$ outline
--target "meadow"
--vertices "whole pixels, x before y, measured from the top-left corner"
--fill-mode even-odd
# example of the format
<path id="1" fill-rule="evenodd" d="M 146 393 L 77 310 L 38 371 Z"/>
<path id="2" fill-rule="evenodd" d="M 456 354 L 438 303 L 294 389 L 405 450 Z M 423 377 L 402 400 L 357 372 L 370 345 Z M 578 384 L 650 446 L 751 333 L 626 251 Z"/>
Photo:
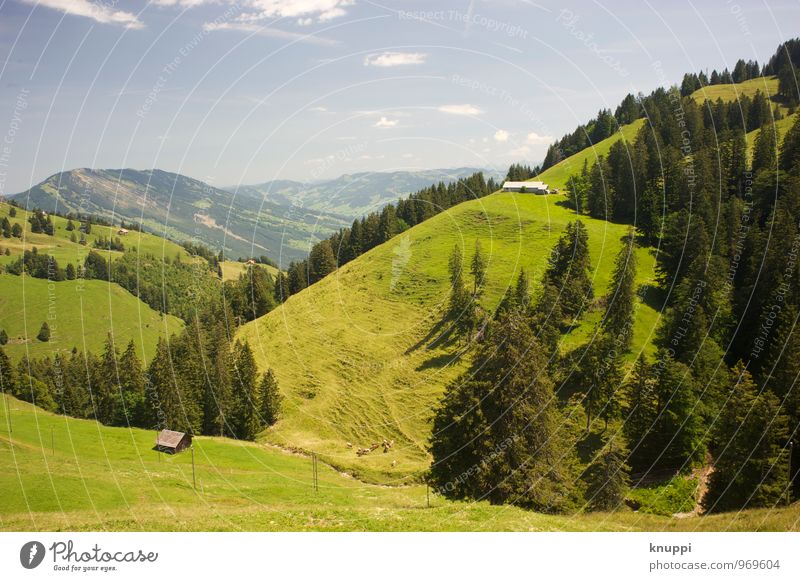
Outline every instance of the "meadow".
<path id="1" fill-rule="evenodd" d="M 324 464 L 319 464 L 319 490 L 313 490 L 310 458 L 265 445 L 217 438 L 199 437 L 194 440 L 195 475 L 193 480 L 191 450 L 172 456 L 153 451 L 155 432 L 136 429 L 104 427 L 90 420 L 77 420 L 52 414 L 5 395 L 0 405 L 0 530 L 73 531 L 487 531 L 697 531 L 718 530 L 741 531 L 797 530 L 800 511 L 798 506 L 681 519 L 633 512 L 624 506 L 617 512 L 568 515 L 544 515 L 509 506 L 493 506 L 485 502 L 452 502 L 427 491 L 424 485 L 393 487 L 365 484 Z"/>
<path id="2" fill-rule="evenodd" d="M 249 340 L 261 369 L 273 368 L 285 398 L 282 420 L 263 436 L 266 442 L 319 454 L 325 461 L 369 481 L 396 485 L 418 480 L 430 461 L 427 449 L 431 418 L 446 385 L 467 370 L 471 359 L 464 343 L 454 338 L 445 312 L 449 295 L 447 260 L 454 246 L 462 247 L 468 265 L 478 238 L 488 259 L 487 279 L 481 305 L 490 312 L 495 309 L 506 289 L 514 285 L 521 268 L 530 276 L 532 293 L 537 296 L 550 251 L 568 222 L 577 218 L 559 195 L 498 193 L 459 205 L 420 224 L 367 253 L 287 301 L 281 307 L 241 328 L 236 336 Z M 627 226 L 582 217 L 589 233 L 594 288 L 598 299 L 607 291 L 612 267 Z M 649 292 L 638 301 L 632 361 L 640 351 L 651 352 L 653 335 L 660 313 Z M 596 304 L 590 312 L 562 341 L 561 350 L 567 352 L 590 338 L 602 312 Z M 641 291 L 655 286 L 654 255 L 650 248 L 638 249 L 638 283 Z M 356 450 L 384 440 L 395 442 L 389 453 L 378 451 L 358 458 Z"/>

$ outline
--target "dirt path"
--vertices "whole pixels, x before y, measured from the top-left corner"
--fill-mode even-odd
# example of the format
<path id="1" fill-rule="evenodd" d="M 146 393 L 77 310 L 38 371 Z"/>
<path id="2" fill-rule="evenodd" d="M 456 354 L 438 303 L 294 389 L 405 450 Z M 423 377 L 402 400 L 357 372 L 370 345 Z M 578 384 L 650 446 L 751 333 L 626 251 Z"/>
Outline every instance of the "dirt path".
<path id="1" fill-rule="evenodd" d="M 700 468 L 695 469 L 692 473 L 692 477 L 697 479 L 696 502 L 692 511 L 676 513 L 672 517 L 681 519 L 699 516 L 703 513 L 702 500 L 708 488 L 708 479 L 713 471 L 713 467 L 709 461 Z"/>

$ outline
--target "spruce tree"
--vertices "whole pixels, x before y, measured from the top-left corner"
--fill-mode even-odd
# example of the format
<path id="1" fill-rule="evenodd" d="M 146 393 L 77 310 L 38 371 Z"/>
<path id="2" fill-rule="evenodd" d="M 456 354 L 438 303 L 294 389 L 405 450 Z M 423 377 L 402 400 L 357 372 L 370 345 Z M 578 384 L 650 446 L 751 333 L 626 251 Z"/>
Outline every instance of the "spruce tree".
<path id="1" fill-rule="evenodd" d="M 576 459 L 572 447 L 559 435 L 563 422 L 553 390 L 553 385 L 546 373 L 546 357 L 534 336 L 526 317 L 504 315 L 482 345 L 476 358 L 481 365 L 448 389 L 443 405 L 436 413 L 431 450 L 434 458 L 430 479 L 441 492 L 454 497 L 485 498 L 496 504 L 511 503 L 546 512 L 558 512 L 568 509 L 575 501 Z"/>
<path id="2" fill-rule="evenodd" d="M 308 263 L 308 277 L 311 284 L 315 283 L 336 270 L 337 265 L 335 256 L 330 241 L 326 239 L 314 245 L 309 256 Z"/>
<path id="3" fill-rule="evenodd" d="M 100 366 L 96 375 L 96 380 L 93 386 L 96 406 L 97 420 L 105 424 L 110 424 L 125 417 L 121 409 L 121 394 L 119 380 L 119 372 L 118 363 L 119 355 L 114 342 L 113 336 L 110 331 L 107 336 L 100 362 Z"/>
<path id="4" fill-rule="evenodd" d="M 173 373 L 170 350 L 168 344 L 163 338 L 159 338 L 155 354 L 148 367 L 147 374 L 146 397 L 150 427 L 157 429 L 178 429 L 183 424 L 182 419 L 180 399 L 173 381 Z"/>
<path id="5" fill-rule="evenodd" d="M 8 342 L 8 336 L 5 330 L 6 329 L 0 329 L 0 346 L 5 346 Z"/>
<path id="6" fill-rule="evenodd" d="M 745 508 L 772 507 L 786 496 L 789 477 L 789 460 L 787 446 L 788 434 L 786 417 L 782 413 L 780 403 L 774 394 L 767 391 L 759 392 L 744 364 L 740 362 L 733 370 L 733 383 L 730 389 L 730 396 L 714 429 L 712 454 L 714 469 L 709 477 L 708 489 L 703 499 L 704 508 L 709 511 L 741 510 Z"/>
<path id="7" fill-rule="evenodd" d="M 252 351 L 248 343 L 237 340 L 233 348 L 233 354 L 231 364 L 231 376 L 232 414 L 231 423 L 234 429 L 235 437 L 246 440 L 254 440 L 260 428 L 258 394 L 256 382 L 257 369 Z"/>
<path id="8" fill-rule="evenodd" d="M 259 390 L 260 394 L 260 413 L 262 425 L 267 426 L 271 426 L 275 424 L 279 418 L 282 399 L 275 376 L 271 368 L 263 374 Z"/>
<path id="9" fill-rule="evenodd" d="M 642 472 L 648 469 L 656 459 L 653 430 L 658 412 L 658 403 L 655 380 L 652 376 L 652 371 L 644 355 L 640 355 L 637 359 L 629 380 L 626 385 L 626 394 L 627 406 L 624 413 L 624 430 L 626 438 L 630 445 L 630 462 L 634 471 Z"/>
<path id="10" fill-rule="evenodd" d="M 479 239 L 476 239 L 474 252 L 471 264 L 470 272 L 473 278 L 473 295 L 477 297 L 479 296 L 485 283 L 485 280 L 487 264 L 486 259 L 483 254 L 482 248 Z"/>
<path id="11" fill-rule="evenodd" d="M 19 388 L 17 370 L 14 368 L 4 350 L 0 346 L 0 391 L 5 394 L 9 394 L 17 396 L 19 392 Z"/>
<path id="12" fill-rule="evenodd" d="M 568 224 L 565 231 L 551 252 L 545 277 L 545 284 L 552 284 L 560 293 L 560 305 L 563 315 L 571 320 L 578 316 L 582 312 L 589 309 L 594 295 L 590 273 L 590 261 L 588 245 L 588 234 L 584 225 L 579 219 Z"/>
<path id="13" fill-rule="evenodd" d="M 121 394 L 121 405 L 117 412 L 116 425 L 126 425 L 145 426 L 145 376 L 142 364 L 137 354 L 134 342 L 131 339 L 119 360 L 119 370 Z"/>
<path id="14" fill-rule="evenodd" d="M 613 511 L 620 508 L 628 492 L 630 486 L 629 469 L 626 463 L 629 453 L 621 436 L 617 435 L 605 439 L 602 446 L 586 469 L 582 477 L 586 484 L 586 503 L 590 509 L 600 511 Z"/>
<path id="15" fill-rule="evenodd" d="M 697 398 L 698 391 L 691 373 L 687 366 L 674 360 L 667 354 L 662 352 L 659 357 L 659 363 L 655 369 L 658 379 L 656 383 L 656 394 L 658 402 L 658 413 L 652 433 L 655 469 L 669 471 L 686 470 L 703 459 L 703 425 Z"/>
<path id="16" fill-rule="evenodd" d="M 602 323 L 603 328 L 616 342 L 621 355 L 629 350 L 633 334 L 635 301 L 636 261 L 636 249 L 635 232 L 631 227 L 622 242 L 622 247 L 616 258 L 611 284 L 606 300 L 606 313 Z"/>

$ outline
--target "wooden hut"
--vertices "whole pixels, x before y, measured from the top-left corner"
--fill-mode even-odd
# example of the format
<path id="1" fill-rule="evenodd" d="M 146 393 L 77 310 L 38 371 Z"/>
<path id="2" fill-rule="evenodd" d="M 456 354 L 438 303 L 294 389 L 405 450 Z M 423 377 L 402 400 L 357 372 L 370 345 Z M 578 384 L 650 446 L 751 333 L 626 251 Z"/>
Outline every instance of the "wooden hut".
<path id="1" fill-rule="evenodd" d="M 174 454 L 178 453 L 191 446 L 192 442 L 192 438 L 189 434 L 165 429 L 159 432 L 157 437 L 156 448 L 159 451 Z"/>

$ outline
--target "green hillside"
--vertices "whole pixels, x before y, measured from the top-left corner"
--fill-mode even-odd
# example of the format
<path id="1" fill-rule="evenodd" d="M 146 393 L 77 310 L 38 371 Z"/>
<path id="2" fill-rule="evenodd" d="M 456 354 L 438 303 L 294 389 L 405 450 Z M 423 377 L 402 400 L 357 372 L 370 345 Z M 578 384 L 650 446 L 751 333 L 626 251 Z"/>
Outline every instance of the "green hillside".
<path id="1" fill-rule="evenodd" d="M 353 261 L 325 279 L 289 299 L 283 306 L 242 328 L 238 336 L 249 339 L 261 367 L 272 366 L 287 398 L 283 420 L 264 435 L 268 441 L 322 453 L 327 461 L 365 477 L 385 481 L 408 478 L 427 468 L 429 460 L 426 450 L 432 413 L 446 385 L 468 366 L 468 357 L 461 357 L 464 346 L 451 339 L 443 318 L 449 293 L 446 262 L 455 243 L 463 247 L 468 261 L 478 237 L 488 258 L 488 279 L 483 304 L 493 310 L 505 289 L 512 285 L 521 267 L 529 273 L 535 294 L 549 251 L 574 213 L 563 206 L 562 197 L 500 193 L 462 204 L 415 227 Z M 606 291 L 613 262 L 626 226 L 583 217 L 589 233 L 595 290 L 598 297 Z M 633 350 L 647 349 L 659 315 L 652 305 L 641 303 L 638 311 Z M 653 284 L 654 259 L 649 249 L 639 249 L 639 285 Z M 568 350 L 587 338 L 599 311 L 563 339 L 562 350 Z M 356 457 L 355 449 L 385 440 L 396 441 L 390 452 Z"/>
<path id="2" fill-rule="evenodd" d="M 752 98 L 759 91 L 771 99 L 778 94 L 778 77 L 758 77 L 740 83 L 708 85 L 694 92 L 691 96 L 696 102 L 701 103 L 707 100 L 712 101 L 720 99 L 726 102 L 734 101 L 745 96 Z"/>
<path id="3" fill-rule="evenodd" d="M 639 119 L 634 122 L 624 126 L 613 135 L 599 142 L 593 147 L 589 147 L 563 160 L 536 176 L 536 180 L 545 182 L 551 188 L 557 188 L 563 191 L 571 176 L 581 171 L 585 161 L 591 168 L 598 156 L 607 155 L 613 144 L 621 139 L 629 142 L 633 140 L 645 121 L 644 119 Z"/>
<path id="4" fill-rule="evenodd" d="M 777 136 L 777 141 L 779 145 L 782 142 L 785 135 L 796 120 L 797 119 L 796 115 L 787 116 L 779 120 L 774 122 L 773 126 Z M 747 133 L 746 136 L 748 152 L 748 158 L 752 157 L 755 141 L 761 130 L 757 129 Z"/>
<path id="5" fill-rule="evenodd" d="M 27 221 L 31 213 L 16 207 L 16 217 L 9 217 L 11 206 L 7 203 L 0 202 L 0 220 L 7 216 L 12 224 L 19 223 L 24 230 L 24 238 L 0 238 L 0 248 L 11 251 L 9 257 L 0 252 L 0 265 L 6 264 L 15 260 L 21 256 L 24 250 L 30 250 L 35 247 L 42 253 L 46 253 L 55 257 L 61 267 L 65 267 L 67 263 L 81 264 L 99 237 L 112 238 L 119 237 L 126 249 L 136 249 L 143 254 L 151 254 L 158 257 L 165 257 L 173 260 L 179 257 L 182 261 L 191 261 L 196 259 L 189 255 L 184 248 L 174 242 L 152 234 L 133 231 L 120 237 L 118 233 L 119 228 L 93 224 L 90 233 L 86 235 L 86 245 L 79 244 L 80 234 L 77 229 L 79 223 L 74 221 L 75 229 L 72 233 L 67 230 L 68 220 L 59 216 L 51 216 L 55 229 L 54 236 L 31 232 L 31 224 Z M 104 250 L 104 255 L 114 258 L 121 254 L 118 252 Z M 75 234 L 76 242 L 71 241 L 71 234 Z"/>
<path id="6" fill-rule="evenodd" d="M 117 285 L 97 280 L 79 280 L 52 282 L 27 276 L 0 274 L 0 329 L 4 329 L 10 338 L 4 349 L 13 360 L 25 355 L 34 356 L 52 355 L 54 351 L 67 351 L 75 347 L 84 352 L 88 351 L 100 354 L 108 332 L 113 332 L 117 346 L 123 348 L 131 340 L 149 357 L 153 352 L 159 336 L 165 336 L 179 331 L 184 323 L 172 315 L 163 316 Z M 49 323 L 52 335 L 49 342 L 41 342 L 36 337 L 44 321 Z"/>
<path id="7" fill-rule="evenodd" d="M 95 422 L 59 417 L 5 395 L 0 404 L 0 530 L 75 531 L 89 530 L 180 531 L 263 530 L 390 531 L 413 530 L 523 531 L 740 530 L 795 530 L 800 519 L 800 507 L 747 511 L 697 518 L 681 519 L 636 513 L 623 509 L 616 513 L 598 513 L 563 516 L 545 515 L 513 507 L 449 501 L 432 494 L 427 508 L 425 486 L 388 487 L 367 485 L 341 474 L 322 463 L 319 467 L 319 492 L 312 491 L 310 459 L 253 443 L 206 437 L 194 438 L 197 491 L 193 488 L 191 452 L 170 456 L 153 452 L 154 433 L 146 430 L 104 427 Z"/>

